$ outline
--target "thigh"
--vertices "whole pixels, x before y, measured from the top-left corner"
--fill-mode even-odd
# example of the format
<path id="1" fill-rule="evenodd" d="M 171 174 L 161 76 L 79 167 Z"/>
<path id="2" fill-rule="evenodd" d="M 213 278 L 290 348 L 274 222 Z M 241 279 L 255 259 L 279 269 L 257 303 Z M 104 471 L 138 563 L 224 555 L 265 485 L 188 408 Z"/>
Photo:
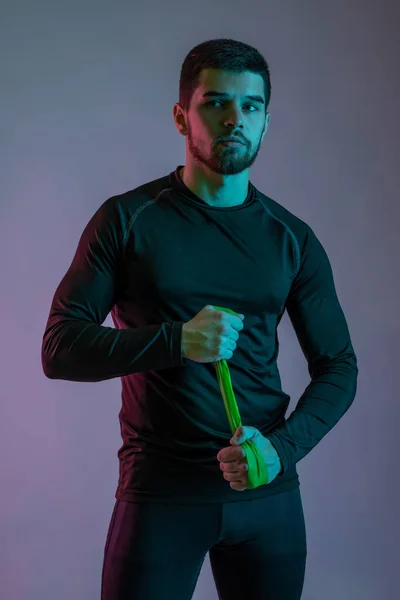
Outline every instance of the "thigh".
<path id="1" fill-rule="evenodd" d="M 300 600 L 304 582 L 307 550 L 306 533 L 300 487 L 290 491 L 260 499 L 234 503 L 225 503 L 222 533 L 217 544 L 210 549 L 210 562 L 220 600 L 243 600 L 244 591 L 251 600 Z"/>
<path id="2" fill-rule="evenodd" d="M 204 505 L 177 505 L 125 502 L 116 500 L 110 523 L 105 546 L 102 579 L 101 600 L 181 600 L 191 600 L 207 551 L 215 539 L 218 528 L 218 520 L 216 511 Z"/>

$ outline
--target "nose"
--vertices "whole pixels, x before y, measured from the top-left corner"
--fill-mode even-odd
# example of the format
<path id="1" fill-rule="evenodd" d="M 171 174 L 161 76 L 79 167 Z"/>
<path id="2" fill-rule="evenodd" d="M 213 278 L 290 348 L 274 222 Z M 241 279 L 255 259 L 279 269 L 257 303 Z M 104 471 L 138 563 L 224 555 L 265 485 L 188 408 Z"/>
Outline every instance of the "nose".
<path id="1" fill-rule="evenodd" d="M 229 110 L 228 115 L 225 119 L 225 126 L 242 127 L 243 125 L 243 119 L 241 111 L 238 107 L 232 106 Z"/>

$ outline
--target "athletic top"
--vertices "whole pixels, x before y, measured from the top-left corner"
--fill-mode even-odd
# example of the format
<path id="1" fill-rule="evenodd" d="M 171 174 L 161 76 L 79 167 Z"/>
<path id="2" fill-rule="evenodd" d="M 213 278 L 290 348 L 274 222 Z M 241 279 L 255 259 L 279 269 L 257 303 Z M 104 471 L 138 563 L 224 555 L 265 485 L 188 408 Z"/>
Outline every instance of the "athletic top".
<path id="1" fill-rule="evenodd" d="M 119 377 L 122 383 L 122 406 L 119 414 L 122 442 L 119 452 L 119 479 L 115 497 L 120 500 L 177 503 L 208 503 L 238 501 L 263 497 L 300 486 L 296 465 L 330 431 L 351 405 L 356 394 L 358 367 L 347 324 L 336 293 L 330 261 L 318 238 L 306 223 L 249 183 L 246 202 L 232 207 L 212 207 L 189 190 L 180 177 L 181 164 L 172 173 L 127 192 L 107 199 L 89 220 L 81 236 L 72 263 L 56 289 L 42 342 L 42 366 L 47 378 L 83 382 L 96 382 Z M 243 424 L 255 427 L 268 437 L 280 456 L 283 471 L 271 482 L 256 489 L 238 492 L 225 480 L 216 457 L 220 450 L 230 445 L 231 433 L 213 363 L 201 364 L 181 357 L 182 326 L 208 304 L 228 308 L 245 316 L 235 352 L 228 362 L 232 383 Z M 307 362 L 311 380 L 291 414 L 286 415 L 291 396 L 283 391 L 277 363 L 279 348 L 277 328 L 286 309 Z M 115 328 L 102 325 L 110 311 Z M 90 425 L 92 437 L 96 435 L 95 415 Z"/>

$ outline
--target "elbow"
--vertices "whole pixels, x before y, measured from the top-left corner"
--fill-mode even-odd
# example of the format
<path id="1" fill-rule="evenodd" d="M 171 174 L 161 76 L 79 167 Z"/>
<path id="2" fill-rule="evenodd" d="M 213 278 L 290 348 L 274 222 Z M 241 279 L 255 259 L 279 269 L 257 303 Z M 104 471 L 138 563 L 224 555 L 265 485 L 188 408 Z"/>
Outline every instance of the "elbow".
<path id="1" fill-rule="evenodd" d="M 43 354 L 42 355 L 41 361 L 42 363 L 42 369 L 44 374 L 48 379 L 52 379 L 52 380 L 60 378 L 55 366 L 54 360 L 53 360 L 49 357 Z"/>
<path id="2" fill-rule="evenodd" d="M 64 361 L 59 361 L 59 354 L 58 350 L 60 345 L 60 341 L 58 338 L 51 334 L 49 329 L 46 329 L 45 333 L 42 339 L 41 352 L 41 364 L 44 375 L 49 379 L 63 379 L 62 375 L 60 372 L 60 367 L 64 367 Z"/>
<path id="3" fill-rule="evenodd" d="M 354 376 L 357 380 L 359 371 L 357 358 L 355 352 L 354 354 L 354 350 L 350 358 L 350 364 L 353 370 Z"/>
<path id="4" fill-rule="evenodd" d="M 60 363 L 56 356 L 55 349 L 50 347 L 48 342 L 44 337 L 41 350 L 41 363 L 43 372 L 45 376 L 49 379 L 62 379 L 59 367 Z"/>

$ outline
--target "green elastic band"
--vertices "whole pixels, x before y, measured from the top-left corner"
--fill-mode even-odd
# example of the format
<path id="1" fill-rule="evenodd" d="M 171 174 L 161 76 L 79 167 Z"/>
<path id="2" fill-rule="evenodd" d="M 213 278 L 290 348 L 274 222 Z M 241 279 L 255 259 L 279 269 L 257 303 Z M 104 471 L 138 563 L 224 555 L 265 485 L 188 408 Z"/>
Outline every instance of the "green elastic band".
<path id="1" fill-rule="evenodd" d="M 218 381 L 225 407 L 231 431 L 233 435 L 242 424 L 241 418 L 234 394 L 228 365 L 226 360 L 214 361 Z M 248 489 L 254 489 L 260 486 L 268 483 L 268 468 L 259 450 L 251 440 L 246 440 L 241 446 L 244 448 L 249 468 L 248 471 Z M 213 306 L 215 310 L 223 311 L 237 316 L 239 314 L 229 309 Z"/>

